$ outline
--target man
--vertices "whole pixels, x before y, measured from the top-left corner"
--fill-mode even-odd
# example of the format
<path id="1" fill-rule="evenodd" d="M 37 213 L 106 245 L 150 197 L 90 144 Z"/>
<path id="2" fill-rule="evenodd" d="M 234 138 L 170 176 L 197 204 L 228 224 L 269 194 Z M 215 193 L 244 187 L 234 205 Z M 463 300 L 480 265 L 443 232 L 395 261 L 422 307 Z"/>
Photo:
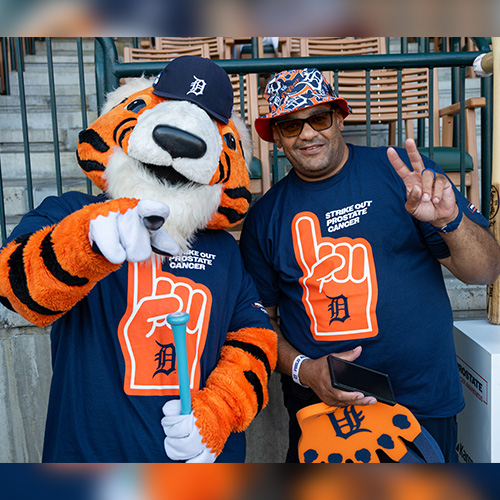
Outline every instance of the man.
<path id="1" fill-rule="evenodd" d="M 452 337 L 452 313 L 441 270 L 441 263 L 463 282 L 481 284 L 494 283 L 500 272 L 500 248 L 486 228 L 488 222 L 456 189 L 435 163 L 420 156 L 413 141 L 408 139 L 405 149 L 363 147 L 346 144 L 341 134 L 350 109 L 346 101 L 336 95 L 322 74 L 316 69 L 282 71 L 267 84 L 266 93 L 271 112 L 255 121 L 255 127 L 260 137 L 281 147 L 294 169 L 256 203 L 246 219 L 240 245 L 245 261 L 278 333 L 278 369 L 281 373 L 286 406 L 290 417 L 290 446 L 286 461 L 297 461 L 297 447 L 300 431 L 295 415 L 300 408 L 320 401 L 337 406 L 374 404 L 376 400 L 359 392 L 343 392 L 332 387 L 326 357 L 333 354 L 390 375 L 397 401 L 411 410 L 439 444 L 447 461 L 456 461 L 456 415 L 464 406 Z"/>

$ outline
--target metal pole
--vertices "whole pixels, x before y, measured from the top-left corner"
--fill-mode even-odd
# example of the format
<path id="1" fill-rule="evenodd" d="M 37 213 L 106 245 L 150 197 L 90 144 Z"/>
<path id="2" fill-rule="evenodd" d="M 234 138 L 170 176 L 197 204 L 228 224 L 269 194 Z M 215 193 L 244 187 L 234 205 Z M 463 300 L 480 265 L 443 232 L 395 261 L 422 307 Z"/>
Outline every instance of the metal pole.
<path id="1" fill-rule="evenodd" d="M 493 77 L 481 78 L 481 95 L 486 98 L 487 105 L 481 109 L 481 195 L 481 212 L 487 217 L 490 209 L 491 169 L 492 169 L 492 129 L 493 122 L 492 117 L 493 111 Z"/>
<path id="2" fill-rule="evenodd" d="M 77 52 L 78 56 L 79 76 L 80 96 L 80 100 L 82 120 L 82 129 L 84 130 L 88 128 L 87 108 L 86 103 L 85 78 L 84 72 L 85 70 L 84 64 L 83 51 L 82 38 L 78 36 L 77 41 Z M 92 194 L 92 184 L 91 180 L 87 176 L 86 181 L 88 194 Z"/>
<path id="3" fill-rule="evenodd" d="M 460 190 L 464 196 L 466 191 L 465 186 L 465 67 L 461 67 L 460 70 L 460 121 L 459 134 L 460 140 L 459 144 L 460 154 Z"/>
<path id="4" fill-rule="evenodd" d="M 61 168 L 60 153 L 58 132 L 57 109 L 55 93 L 54 71 L 53 62 L 51 38 L 47 36 L 46 40 L 49 86 L 51 106 L 52 127 L 56 177 L 57 193 L 60 197 L 62 193 L 62 187 Z"/>
<path id="5" fill-rule="evenodd" d="M 34 208 L 33 191 L 31 166 L 27 118 L 26 101 L 24 83 L 24 77 L 22 69 L 21 54 L 22 50 L 20 37 L 15 37 L 17 66 L 18 70 L 19 91 L 22 125 L 24 150 L 26 178 L 27 186 L 28 206 L 30 210 Z"/>

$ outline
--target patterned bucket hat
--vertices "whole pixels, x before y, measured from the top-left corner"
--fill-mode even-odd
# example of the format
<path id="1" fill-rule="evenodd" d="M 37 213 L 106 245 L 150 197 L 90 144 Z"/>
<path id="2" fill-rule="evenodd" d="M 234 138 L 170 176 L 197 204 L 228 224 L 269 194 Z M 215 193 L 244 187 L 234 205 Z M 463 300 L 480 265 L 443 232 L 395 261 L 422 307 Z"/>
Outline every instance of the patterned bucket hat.
<path id="1" fill-rule="evenodd" d="M 266 87 L 265 96 L 269 103 L 269 113 L 255 120 L 255 128 L 261 138 L 269 142 L 274 142 L 272 131 L 272 119 L 293 112 L 327 102 L 335 102 L 339 107 L 344 118 L 352 111 L 347 101 L 337 95 L 322 73 L 317 68 L 306 68 L 282 71 L 269 81 Z"/>

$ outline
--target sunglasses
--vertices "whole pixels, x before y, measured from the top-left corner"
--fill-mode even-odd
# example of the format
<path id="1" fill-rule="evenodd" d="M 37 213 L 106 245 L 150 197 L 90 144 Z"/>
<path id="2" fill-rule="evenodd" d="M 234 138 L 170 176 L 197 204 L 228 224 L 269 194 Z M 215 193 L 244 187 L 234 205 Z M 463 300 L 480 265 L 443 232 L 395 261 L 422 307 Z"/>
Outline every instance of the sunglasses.
<path id="1" fill-rule="evenodd" d="M 298 118 L 279 121 L 276 123 L 282 135 L 287 138 L 299 136 L 306 122 L 316 131 L 320 131 L 325 130 L 331 127 L 333 122 L 332 119 L 332 115 L 336 110 L 327 110 L 312 115 L 307 118 L 303 119 Z"/>

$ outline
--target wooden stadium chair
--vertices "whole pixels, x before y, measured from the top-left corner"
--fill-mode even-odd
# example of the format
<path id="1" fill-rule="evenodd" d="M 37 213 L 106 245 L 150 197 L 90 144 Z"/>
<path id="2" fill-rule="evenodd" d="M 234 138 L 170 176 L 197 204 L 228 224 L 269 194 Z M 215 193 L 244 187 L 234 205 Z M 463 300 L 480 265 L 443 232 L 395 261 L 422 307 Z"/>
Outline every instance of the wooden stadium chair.
<path id="1" fill-rule="evenodd" d="M 203 56 L 212 59 L 224 59 L 226 55 L 226 49 L 223 37 L 183 37 L 185 38 L 177 37 L 154 37 L 154 43 L 155 49 L 162 50 L 171 50 L 175 48 L 186 47 L 193 47 L 202 46 L 205 48 L 205 52 Z"/>
<path id="2" fill-rule="evenodd" d="M 365 37 L 361 38 L 347 37 L 288 37 L 284 45 L 284 51 L 288 57 L 332 56 L 339 55 L 386 54 L 386 46 L 385 37 Z"/>
<path id="3" fill-rule="evenodd" d="M 373 124 L 389 124 L 389 145 L 396 145 L 396 126 L 398 119 L 398 112 L 401 111 L 401 117 L 405 125 L 407 137 L 414 137 L 414 119 L 433 119 L 434 129 L 434 143 L 439 144 L 439 130 L 437 78 L 434 76 L 434 114 L 430 117 L 430 86 L 429 71 L 426 67 L 420 69 L 403 69 L 401 73 L 401 88 L 398 90 L 398 77 L 397 70 L 371 70 L 369 81 L 370 88 L 367 94 L 367 80 L 365 71 L 347 72 L 339 72 L 337 80 L 333 79 L 329 81 L 340 96 L 346 99 L 352 109 L 352 114 L 347 117 L 346 125 L 351 124 L 355 125 L 366 124 L 368 119 Z M 401 104 L 397 102 L 401 97 Z"/>
<path id="4" fill-rule="evenodd" d="M 465 101 L 465 175 L 464 179 L 465 189 L 465 194 L 468 200 L 477 207 L 480 207 L 479 170 L 478 161 L 476 119 L 475 115 L 476 109 L 486 106 L 486 99 L 483 97 L 473 97 Z M 453 145 L 453 139 L 454 117 L 460 114 L 460 103 L 456 103 L 439 110 L 439 115 L 441 122 L 441 141 L 438 146 L 434 148 L 434 160 L 447 174 L 457 187 L 460 187 L 461 180 L 460 169 L 460 152 L 459 148 Z M 429 157 L 429 148 L 420 148 L 421 152 Z"/>
<path id="5" fill-rule="evenodd" d="M 238 58 L 242 57 L 241 50 L 241 46 L 244 45 L 249 46 L 252 42 L 252 37 L 224 37 L 225 55 L 227 59 L 234 58 Z M 258 58 L 264 57 L 264 48 L 262 40 L 262 37 L 258 37 L 257 41 L 258 53 Z"/>
<path id="6" fill-rule="evenodd" d="M 184 55 L 191 55 L 203 57 L 208 57 L 209 52 L 207 45 L 199 45 L 191 47 L 185 46 L 173 47 L 160 50 L 155 48 L 154 49 L 134 48 L 128 46 L 124 47 L 124 62 L 151 61 L 169 61 L 177 57 Z"/>
<path id="7" fill-rule="evenodd" d="M 252 58 L 251 49 L 252 37 L 224 37 L 225 51 L 227 59 L 232 58 Z M 278 37 L 276 51 L 274 46 L 269 43 L 264 43 L 264 37 L 257 37 L 257 44 L 258 58 L 271 57 L 289 57 L 289 51 L 287 48 L 289 43 L 287 37 Z"/>

